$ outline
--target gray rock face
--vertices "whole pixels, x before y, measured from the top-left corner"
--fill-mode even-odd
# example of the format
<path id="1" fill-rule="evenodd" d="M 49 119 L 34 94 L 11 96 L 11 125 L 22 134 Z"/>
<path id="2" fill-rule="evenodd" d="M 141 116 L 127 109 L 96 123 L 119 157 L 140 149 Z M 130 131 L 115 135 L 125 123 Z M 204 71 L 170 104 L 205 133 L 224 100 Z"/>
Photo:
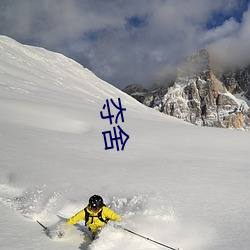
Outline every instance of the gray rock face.
<path id="1" fill-rule="evenodd" d="M 232 94 L 240 93 L 246 98 L 250 96 L 250 92 L 249 88 L 250 82 L 250 67 L 244 70 L 226 72 L 215 75 L 210 66 L 209 54 L 207 50 L 201 50 L 196 54 L 188 58 L 177 70 L 177 76 L 174 82 L 170 87 L 168 86 L 155 87 L 151 90 L 147 91 L 142 88 L 130 94 L 145 105 L 156 109 L 164 113 L 181 119 L 194 124 L 213 127 L 217 127 L 243 129 L 249 129 L 250 125 L 250 111 L 249 107 L 245 101 L 237 98 Z"/>
<path id="2" fill-rule="evenodd" d="M 247 67 L 243 69 L 229 70 L 223 73 L 217 75 L 218 79 L 224 83 L 229 92 L 235 94 L 240 93 L 249 100 L 250 100 L 250 66 Z"/>

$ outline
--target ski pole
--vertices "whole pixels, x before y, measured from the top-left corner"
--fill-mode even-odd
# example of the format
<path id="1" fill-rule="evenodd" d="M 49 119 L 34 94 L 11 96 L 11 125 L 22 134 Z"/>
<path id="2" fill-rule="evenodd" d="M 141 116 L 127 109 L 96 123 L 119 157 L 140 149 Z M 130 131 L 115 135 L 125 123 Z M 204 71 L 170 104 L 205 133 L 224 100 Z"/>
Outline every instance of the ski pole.
<path id="1" fill-rule="evenodd" d="M 124 230 L 130 233 L 145 239 L 152 242 L 167 248 L 173 250 L 181 250 L 178 248 L 174 248 L 166 245 L 157 241 L 156 241 L 144 236 L 130 230 L 125 228 L 121 228 Z"/>
<path id="2" fill-rule="evenodd" d="M 37 223 L 43 227 L 45 229 L 43 230 L 48 230 L 48 228 L 42 224 L 42 223 L 37 220 Z"/>

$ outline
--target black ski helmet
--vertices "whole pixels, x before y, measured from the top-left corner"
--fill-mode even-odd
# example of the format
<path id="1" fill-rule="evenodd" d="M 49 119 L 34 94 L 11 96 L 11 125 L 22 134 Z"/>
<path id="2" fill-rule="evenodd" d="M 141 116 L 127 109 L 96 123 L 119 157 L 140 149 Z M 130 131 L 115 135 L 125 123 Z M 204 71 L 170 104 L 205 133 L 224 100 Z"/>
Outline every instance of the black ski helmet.
<path id="1" fill-rule="evenodd" d="M 98 195 L 94 195 L 90 197 L 89 201 L 89 205 L 91 209 L 99 209 L 103 207 L 104 205 L 102 197 Z"/>

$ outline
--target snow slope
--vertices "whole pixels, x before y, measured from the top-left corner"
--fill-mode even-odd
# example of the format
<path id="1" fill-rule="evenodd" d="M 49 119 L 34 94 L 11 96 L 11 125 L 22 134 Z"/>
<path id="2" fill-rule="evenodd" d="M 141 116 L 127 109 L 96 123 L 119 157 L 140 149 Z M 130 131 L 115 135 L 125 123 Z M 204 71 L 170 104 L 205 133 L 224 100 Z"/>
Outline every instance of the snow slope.
<path id="1" fill-rule="evenodd" d="M 102 195 L 107 205 L 113 209 L 123 217 L 122 226 L 172 247 L 180 247 L 186 250 L 210 250 L 214 249 L 227 250 L 235 249 L 248 250 L 250 246 L 250 200 L 250 185 L 249 148 L 250 136 L 248 132 L 199 127 L 188 124 L 143 106 L 132 98 L 97 77 L 91 72 L 75 62 L 61 55 L 39 48 L 22 45 L 7 37 L 0 36 L 0 210 L 2 215 L 1 222 L 0 249 L 79 249 L 102 250 L 106 249 L 137 250 L 163 249 L 157 245 L 109 225 L 102 232 L 99 239 L 91 244 L 84 234 L 85 229 L 83 223 L 68 230 L 63 239 L 50 239 L 36 222 L 37 219 L 52 228 L 60 222 L 57 215 L 67 218 L 79 211 L 87 204 L 89 196 L 96 193 Z M 123 151 L 114 149 L 105 150 L 103 132 L 111 129 L 108 119 L 101 119 L 100 114 L 107 99 L 112 99 L 117 103 L 119 97 L 125 110 L 123 123 L 119 120 L 119 125 L 130 136 Z M 111 107 L 111 112 L 116 114 L 117 110 Z"/>

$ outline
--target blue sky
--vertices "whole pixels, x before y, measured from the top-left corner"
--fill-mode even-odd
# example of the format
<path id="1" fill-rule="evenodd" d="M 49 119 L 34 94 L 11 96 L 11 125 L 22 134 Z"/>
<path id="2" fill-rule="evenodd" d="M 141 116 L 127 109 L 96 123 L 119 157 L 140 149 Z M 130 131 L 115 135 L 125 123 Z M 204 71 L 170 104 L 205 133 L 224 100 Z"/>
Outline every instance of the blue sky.
<path id="1" fill-rule="evenodd" d="M 226 11 L 224 14 L 223 9 L 221 11 L 220 9 L 215 11 L 211 14 L 211 18 L 207 20 L 206 28 L 209 29 L 216 28 L 217 26 L 221 26 L 226 21 L 224 20 L 228 20 L 233 17 L 238 23 L 240 23 L 242 22 L 243 14 L 247 11 L 249 3 L 249 0 L 242 0 L 238 1 L 236 8 L 232 8 L 232 10 L 231 11 L 227 13 Z"/>
<path id="2" fill-rule="evenodd" d="M 7 35 L 23 43 L 39 46 L 62 53 L 76 60 L 92 71 L 101 78 L 120 88 L 132 83 L 141 83 L 148 87 L 157 82 L 165 81 L 170 73 L 183 59 L 202 48 L 208 47 L 222 64 L 245 64 L 250 63 L 249 57 L 250 45 L 250 19 L 249 0 L 133 0 L 46 0 L 42 1 L 24 0 L 0 0 L 0 34 Z"/>

